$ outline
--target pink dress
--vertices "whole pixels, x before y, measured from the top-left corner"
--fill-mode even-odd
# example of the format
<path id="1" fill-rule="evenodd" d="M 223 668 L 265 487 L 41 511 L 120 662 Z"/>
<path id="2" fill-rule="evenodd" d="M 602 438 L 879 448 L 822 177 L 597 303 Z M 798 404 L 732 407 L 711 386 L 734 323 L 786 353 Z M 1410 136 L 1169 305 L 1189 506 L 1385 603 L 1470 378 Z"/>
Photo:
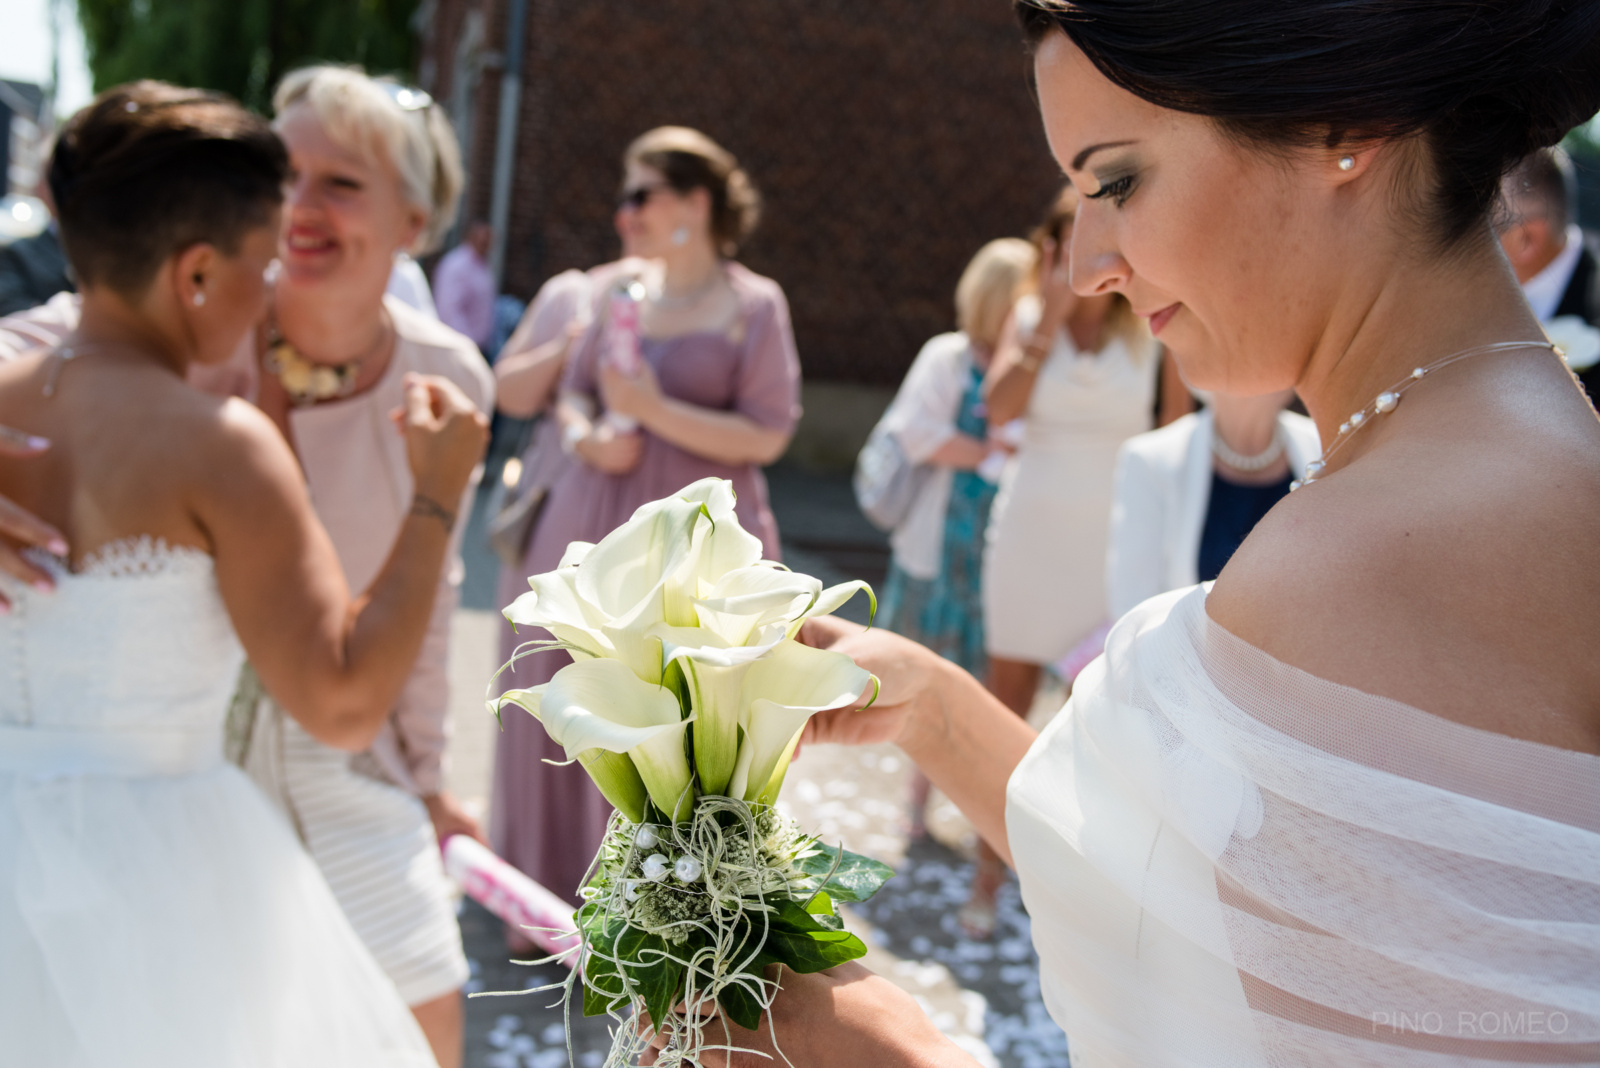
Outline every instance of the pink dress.
<path id="1" fill-rule="evenodd" d="M 730 334 L 696 333 L 668 339 L 643 339 L 642 350 L 668 396 L 710 409 L 737 412 L 766 427 L 790 431 L 799 416 L 799 365 L 785 297 L 777 283 L 730 262 L 725 268 L 744 310 Z M 491 822 L 492 845 L 499 855 L 554 892 L 574 901 L 603 833 L 611 809 L 580 766 L 554 767 L 542 761 L 566 759 L 531 716 L 507 713 L 497 743 Z M 738 496 L 737 509 L 741 523 L 762 539 L 767 557 L 779 558 L 778 535 L 762 473 L 753 464 L 729 465 L 697 457 L 645 431 L 640 464 L 624 475 L 607 475 L 578 462 L 571 463 L 551 491 L 533 534 L 523 568 L 528 576 L 554 569 L 571 540 L 597 542 L 643 505 L 707 476 L 731 479 Z M 597 367 L 605 316 L 600 315 L 576 345 L 560 388 L 599 398 Z M 500 678 L 504 689 L 540 685 L 571 660 L 562 652 L 532 656 Z M 519 642 L 548 636 L 544 631 L 513 633 L 507 625 L 502 629 L 502 661 Z M 525 577 L 503 576 L 501 594 L 504 605 L 526 589 Z"/>

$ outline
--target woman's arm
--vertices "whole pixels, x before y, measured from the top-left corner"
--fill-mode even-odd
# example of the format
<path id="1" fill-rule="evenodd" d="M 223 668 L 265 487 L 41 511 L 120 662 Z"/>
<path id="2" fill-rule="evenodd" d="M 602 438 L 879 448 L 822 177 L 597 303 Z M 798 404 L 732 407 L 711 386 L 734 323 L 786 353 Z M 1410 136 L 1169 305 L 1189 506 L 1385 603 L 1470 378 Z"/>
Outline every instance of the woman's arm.
<path id="1" fill-rule="evenodd" d="M 607 366 L 600 369 L 601 387 L 607 410 L 631 417 L 656 436 L 692 454 L 711 461 L 731 465 L 747 464 L 766 465 L 778 460 L 787 446 L 793 431 L 767 427 L 738 412 L 712 410 L 665 395 L 649 364 L 641 364 L 636 375 L 628 376 Z"/>
<path id="2" fill-rule="evenodd" d="M 956 804 L 1003 859 L 1011 864 L 1005 826 L 1006 783 L 1038 734 L 968 673 L 913 641 L 878 629 L 868 630 L 832 616 L 808 620 L 800 635 L 805 643 L 847 654 L 879 680 L 878 698 L 870 707 L 823 712 L 812 717 L 805 731 L 805 741 L 856 744 L 894 742 L 916 763 L 920 770 Z"/>
<path id="3" fill-rule="evenodd" d="M 989 424 L 997 427 L 1025 415 L 1038 372 L 1049 350 L 1049 339 L 1054 334 L 1044 334 L 1038 329 L 1030 332 L 1027 338 L 1020 338 L 1014 312 L 1006 321 L 996 345 L 995 354 L 982 387 Z"/>
<path id="4" fill-rule="evenodd" d="M 952 436 L 926 457 L 925 462 L 938 466 L 948 467 L 959 470 L 972 470 L 979 466 L 991 451 L 987 442 L 959 432 Z"/>
<path id="5" fill-rule="evenodd" d="M 329 536 L 315 518 L 298 464 L 284 439 L 261 412 L 239 401 L 227 405 L 223 438 L 202 466 L 195 512 L 212 541 L 220 590 L 240 640 L 267 689 L 318 741 L 355 752 L 368 746 L 388 717 L 422 645 L 454 518 L 449 511 L 459 499 L 486 442 L 487 420 L 456 386 L 443 379 L 415 376 L 407 382 L 407 407 L 401 421 L 416 486 L 412 506 L 383 569 L 366 592 L 352 598 Z"/>
<path id="6" fill-rule="evenodd" d="M 66 556 L 68 552 L 67 542 L 59 531 L 4 497 L 0 497 L 0 569 L 17 579 L 41 589 L 53 589 L 53 581 L 48 573 L 21 556 L 20 548 L 37 547 L 59 556 Z M 25 458 L 37 456 L 50 447 L 50 441 L 0 425 L 0 457 Z M 0 611 L 8 610 L 9 602 L 0 594 Z"/>
<path id="7" fill-rule="evenodd" d="M 497 408 L 505 414 L 517 418 L 530 418 L 548 407 L 564 369 L 567 356 L 576 335 L 571 329 L 548 341 L 522 351 L 523 345 L 519 340 L 523 330 L 521 326 L 506 346 L 506 351 L 494 366 Z"/>

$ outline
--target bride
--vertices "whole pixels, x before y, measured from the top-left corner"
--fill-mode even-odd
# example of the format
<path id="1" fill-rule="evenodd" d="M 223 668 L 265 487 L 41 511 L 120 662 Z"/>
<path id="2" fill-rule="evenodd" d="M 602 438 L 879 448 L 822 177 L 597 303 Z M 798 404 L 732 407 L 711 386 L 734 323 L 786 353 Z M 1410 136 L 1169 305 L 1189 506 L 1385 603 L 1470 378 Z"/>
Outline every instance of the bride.
<path id="1" fill-rule="evenodd" d="M 201 395 L 183 383 L 190 365 L 225 361 L 264 309 L 263 271 L 274 254 L 287 154 L 267 124 L 217 95 L 146 82 L 107 91 L 66 125 L 50 173 L 64 240 L 83 292 L 81 327 L 60 348 L 0 365 L 0 423 L 51 443 L 46 451 L 0 467 L 0 495 L 55 527 L 75 549 L 72 558 L 31 556 L 54 580 L 28 585 L 0 575 L 9 606 L 0 627 L 0 1059 L 9 1064 L 66 1066 L 433 1065 L 427 1045 L 394 988 L 358 942 L 312 862 L 254 787 L 222 757 L 225 708 L 245 652 L 272 694 L 320 741 L 360 750 L 382 726 L 423 640 L 457 502 L 486 441 L 483 416 L 447 381 L 417 377 L 407 383 L 407 411 L 398 413 L 418 491 L 380 577 L 358 598 L 348 592 L 329 537 L 316 521 L 292 453 L 272 422 L 248 404 Z"/>
<path id="2" fill-rule="evenodd" d="M 1600 4 L 1592 0 L 1381 0 L 1212 0 L 1022 0 L 1044 123 L 1054 155 L 1084 198 L 1070 248 L 1079 293 L 1123 292 L 1199 387 L 1248 395 L 1295 387 L 1320 428 L 1324 460 L 1252 533 L 1214 585 L 1158 596 L 1123 618 L 1061 715 L 1038 737 L 953 666 L 896 637 L 820 620 L 808 639 L 852 654 L 884 683 L 876 706 L 816 717 L 812 741 L 897 741 L 1016 866 L 1042 964 L 1045 1003 L 1070 1039 L 1074 1066 L 1600 1064 L 1600 575 L 1592 549 L 1600 521 L 1600 424 L 1523 299 L 1488 225 L 1500 175 L 1524 153 L 1554 142 L 1600 107 Z M 969 1065 L 892 986 L 855 966 L 816 976 L 785 975 L 772 1027 L 795 1065 Z"/>

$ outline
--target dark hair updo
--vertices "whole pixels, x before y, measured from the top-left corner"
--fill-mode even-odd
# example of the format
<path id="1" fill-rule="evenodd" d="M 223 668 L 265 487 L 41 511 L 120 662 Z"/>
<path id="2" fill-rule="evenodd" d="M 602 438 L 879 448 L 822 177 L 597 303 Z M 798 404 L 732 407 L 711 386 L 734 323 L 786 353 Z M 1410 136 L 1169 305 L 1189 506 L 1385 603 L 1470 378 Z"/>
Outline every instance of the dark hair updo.
<path id="1" fill-rule="evenodd" d="M 105 91 L 67 121 L 50 160 L 49 183 L 66 252 L 81 284 L 106 287 L 130 297 L 142 294 L 163 262 L 172 254 L 204 241 L 233 256 L 247 231 L 270 222 L 273 209 L 281 203 L 288 166 L 287 150 L 267 122 L 220 94 L 142 80 Z"/>
<path id="2" fill-rule="evenodd" d="M 1449 245 L 1482 223 L 1495 200 L 1503 173 L 1529 152 L 1553 144 L 1600 109 L 1600 0 L 1165 0 L 1015 0 L 1018 17 L 1033 44 L 1055 29 L 1062 30 L 1111 82 L 1158 106 L 1212 117 L 1228 132 L 1256 145 L 1337 145 L 1352 140 L 1420 137 L 1428 149 L 1436 182 L 1426 216 L 1443 243 Z"/>
<path id="3" fill-rule="evenodd" d="M 623 162 L 640 164 L 659 171 L 670 186 L 681 195 L 699 187 L 707 190 L 711 200 L 710 227 L 713 242 L 724 256 L 732 257 L 760 220 L 760 196 L 734 156 L 705 134 L 688 127 L 662 126 L 641 135 L 626 150 Z"/>

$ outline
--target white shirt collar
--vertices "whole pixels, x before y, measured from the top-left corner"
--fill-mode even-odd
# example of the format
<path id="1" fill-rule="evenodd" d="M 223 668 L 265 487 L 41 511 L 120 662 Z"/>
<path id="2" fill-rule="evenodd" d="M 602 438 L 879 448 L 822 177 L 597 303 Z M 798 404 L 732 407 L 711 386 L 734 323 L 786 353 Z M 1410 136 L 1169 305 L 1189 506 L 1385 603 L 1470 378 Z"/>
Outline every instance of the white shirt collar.
<path id="1" fill-rule="evenodd" d="M 1567 227 L 1565 246 L 1555 259 L 1536 275 L 1522 286 L 1525 297 L 1534 312 L 1541 322 L 1549 320 L 1555 313 L 1570 281 L 1583 249 L 1583 231 L 1575 223 Z"/>

